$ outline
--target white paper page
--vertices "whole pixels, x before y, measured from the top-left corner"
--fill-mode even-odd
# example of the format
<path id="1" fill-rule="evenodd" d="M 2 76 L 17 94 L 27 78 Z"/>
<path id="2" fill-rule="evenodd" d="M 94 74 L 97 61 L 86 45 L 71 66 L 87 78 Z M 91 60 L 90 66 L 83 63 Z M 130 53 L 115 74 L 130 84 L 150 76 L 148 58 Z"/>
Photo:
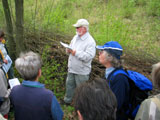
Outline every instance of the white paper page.
<path id="1" fill-rule="evenodd" d="M 63 47 L 64 45 L 64 47 L 72 50 L 72 49 L 68 44 L 61 42 L 60 42 Z"/>
<path id="2" fill-rule="evenodd" d="M 9 79 L 9 84 L 11 88 L 11 90 L 14 86 L 19 85 L 20 85 L 20 83 L 18 79 L 19 78 L 15 78 L 13 79 Z"/>

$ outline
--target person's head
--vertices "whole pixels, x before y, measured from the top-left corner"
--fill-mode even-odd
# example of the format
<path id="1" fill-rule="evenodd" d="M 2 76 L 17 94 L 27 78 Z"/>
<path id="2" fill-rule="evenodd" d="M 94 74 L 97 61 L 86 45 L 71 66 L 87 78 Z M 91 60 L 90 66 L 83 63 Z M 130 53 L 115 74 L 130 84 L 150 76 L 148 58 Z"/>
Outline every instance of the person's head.
<path id="1" fill-rule="evenodd" d="M 41 75 L 41 70 L 42 62 L 40 56 L 38 54 L 31 51 L 29 52 L 20 54 L 20 57 L 16 59 L 15 64 L 15 66 L 17 70 L 20 74 L 24 80 L 28 80 L 33 81 L 37 80 Z"/>
<path id="2" fill-rule="evenodd" d="M 115 120 L 116 118 L 116 113 L 117 103 L 115 95 L 112 92 L 108 86 L 105 80 L 101 79 L 96 79 L 90 82 L 83 83 L 78 87 L 76 89 L 74 99 L 74 105 L 75 109 L 78 114 L 79 120 Z"/>
<path id="3" fill-rule="evenodd" d="M 89 32 L 89 22 L 85 19 L 80 19 L 76 22 L 77 23 L 73 25 L 76 29 L 76 31 L 79 36 L 83 36 L 88 30 Z"/>
<path id="4" fill-rule="evenodd" d="M 152 70 L 152 81 L 155 87 L 156 86 L 160 88 L 160 62 L 158 63 L 153 65 Z"/>
<path id="5" fill-rule="evenodd" d="M 102 46 L 98 46 L 96 47 L 99 51 L 99 62 L 103 65 L 108 68 L 109 67 L 113 67 L 117 68 L 122 67 L 122 63 L 120 57 L 122 54 L 123 49 L 119 43 L 115 41 L 111 41 L 106 43 Z"/>

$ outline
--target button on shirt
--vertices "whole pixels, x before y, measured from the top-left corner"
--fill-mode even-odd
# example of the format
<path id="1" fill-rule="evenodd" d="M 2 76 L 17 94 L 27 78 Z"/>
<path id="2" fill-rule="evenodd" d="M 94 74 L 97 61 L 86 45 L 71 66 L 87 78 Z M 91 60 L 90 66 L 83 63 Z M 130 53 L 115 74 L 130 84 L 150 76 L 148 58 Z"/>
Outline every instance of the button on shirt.
<path id="1" fill-rule="evenodd" d="M 76 50 L 76 52 L 75 56 L 69 55 L 68 66 L 68 72 L 82 75 L 88 75 L 91 71 L 91 63 L 93 58 L 94 58 L 96 51 L 96 44 L 93 38 L 89 33 L 88 31 L 87 33 L 86 33 L 81 37 L 77 35 L 74 36 L 70 44 L 70 47 L 74 50 Z"/>

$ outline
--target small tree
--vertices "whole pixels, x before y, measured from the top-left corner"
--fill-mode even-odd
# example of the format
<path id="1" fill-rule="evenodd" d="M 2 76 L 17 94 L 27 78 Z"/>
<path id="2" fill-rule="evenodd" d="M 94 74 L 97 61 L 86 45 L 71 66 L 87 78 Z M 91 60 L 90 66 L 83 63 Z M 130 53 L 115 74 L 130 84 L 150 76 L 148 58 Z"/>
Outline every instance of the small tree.
<path id="1" fill-rule="evenodd" d="M 21 51 L 22 52 L 25 51 L 24 38 L 24 26 L 23 28 L 24 22 L 24 13 L 23 0 L 15 0 L 15 7 L 16 11 L 15 9 L 16 19 L 16 54 L 19 55 Z"/>
<path id="2" fill-rule="evenodd" d="M 16 48 L 15 50 L 16 47 L 13 35 L 13 26 L 11 16 L 9 7 L 8 2 L 8 0 L 2 0 L 3 8 L 4 10 L 6 23 L 7 27 L 7 31 L 8 45 L 9 52 L 10 56 L 12 59 L 13 60 L 15 60 Z"/>

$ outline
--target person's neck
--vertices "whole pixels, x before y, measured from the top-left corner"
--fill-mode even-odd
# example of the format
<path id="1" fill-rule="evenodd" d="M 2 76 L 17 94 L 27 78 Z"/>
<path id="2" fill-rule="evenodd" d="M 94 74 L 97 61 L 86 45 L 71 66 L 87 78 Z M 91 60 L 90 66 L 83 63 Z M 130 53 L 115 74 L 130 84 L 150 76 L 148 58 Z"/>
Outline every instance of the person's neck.
<path id="1" fill-rule="evenodd" d="M 38 82 L 40 77 L 39 74 L 35 80 L 37 82 Z"/>
<path id="2" fill-rule="evenodd" d="M 107 68 L 109 68 L 113 66 L 110 64 L 105 64 L 107 65 L 103 65 Z"/>
<path id="3" fill-rule="evenodd" d="M 88 32 L 86 32 L 80 35 L 79 36 L 81 37 L 85 34 Z"/>

